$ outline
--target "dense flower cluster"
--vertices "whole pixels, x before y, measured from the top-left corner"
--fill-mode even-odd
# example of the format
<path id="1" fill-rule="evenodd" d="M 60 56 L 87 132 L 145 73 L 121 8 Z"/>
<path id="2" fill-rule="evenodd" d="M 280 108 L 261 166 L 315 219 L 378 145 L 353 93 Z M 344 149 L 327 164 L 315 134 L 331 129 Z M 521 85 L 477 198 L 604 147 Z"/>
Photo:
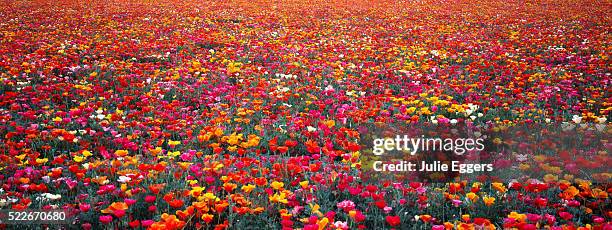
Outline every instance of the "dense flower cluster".
<path id="1" fill-rule="evenodd" d="M 126 1 L 40 1 L 14 1 L 0 6 L 0 209 L 64 209 L 76 217 L 74 225 L 84 229 L 116 228 L 179 229 L 183 228 L 242 229 L 255 226 L 274 229 L 368 229 L 391 228 L 474 229 L 516 228 L 521 229 L 611 229 L 612 212 L 609 180 L 612 174 L 602 174 L 595 178 L 580 178 L 572 173 L 579 167 L 602 167 L 609 158 L 607 151 L 599 151 L 584 159 L 525 154 L 517 170 L 541 170 L 546 176 L 503 183 L 488 179 L 438 184 L 387 180 L 372 184 L 362 179 L 360 135 L 355 125 L 374 122 L 396 125 L 420 123 L 456 124 L 595 123 L 608 125 L 612 102 L 610 98 L 610 18 L 612 6 L 609 1 L 581 0 L 506 1 L 498 0 L 348 1 L 342 0 L 222 1 L 148 0 Z M 561 164 L 575 162 L 572 169 Z"/>

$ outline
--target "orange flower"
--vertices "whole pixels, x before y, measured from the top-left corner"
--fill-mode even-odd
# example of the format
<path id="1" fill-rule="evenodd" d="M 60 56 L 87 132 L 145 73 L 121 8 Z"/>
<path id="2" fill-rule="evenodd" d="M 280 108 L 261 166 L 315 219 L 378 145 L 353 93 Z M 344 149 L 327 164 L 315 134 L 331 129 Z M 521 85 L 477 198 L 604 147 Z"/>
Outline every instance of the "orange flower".
<path id="1" fill-rule="evenodd" d="M 575 187 L 574 186 L 570 186 L 562 192 L 561 197 L 564 199 L 568 200 L 572 199 L 577 195 L 579 194 L 579 190 Z"/>
<path id="2" fill-rule="evenodd" d="M 223 187 L 226 192 L 230 192 L 237 188 L 237 185 L 233 183 L 231 183 L 227 182 L 229 183 L 225 183 L 224 182 Z"/>
<path id="3" fill-rule="evenodd" d="M 495 200 L 495 198 L 493 197 L 485 196 L 482 198 L 486 206 L 490 206 L 494 204 Z"/>
<path id="4" fill-rule="evenodd" d="M 474 194 L 476 193 L 471 192 L 469 193 L 467 193 L 466 196 L 467 198 L 473 202 L 474 202 L 478 199 L 478 195 Z"/>
<path id="5" fill-rule="evenodd" d="M 186 223 L 185 222 L 178 219 L 177 218 L 175 215 L 170 215 L 166 213 L 162 214 L 161 218 L 163 222 L 165 229 L 176 230 L 174 229 L 179 229 L 183 228 Z"/>
<path id="6" fill-rule="evenodd" d="M 189 206 L 186 210 L 177 210 L 176 213 L 176 215 L 180 218 L 178 219 L 187 220 L 192 214 L 193 216 L 194 212 L 195 208 L 193 206 Z"/>
<path id="7" fill-rule="evenodd" d="M 127 155 L 128 153 L 128 151 L 126 150 L 116 150 L 115 152 L 115 156 L 116 155 L 120 157 L 123 157 Z"/>
<path id="8" fill-rule="evenodd" d="M 429 222 L 432 218 L 432 216 L 430 215 L 421 215 L 420 214 L 419 219 L 425 222 Z"/>
<path id="9" fill-rule="evenodd" d="M 201 218 L 205 223 L 210 224 L 208 223 L 212 222 L 214 216 L 210 214 L 203 214 Z"/>
<path id="10" fill-rule="evenodd" d="M 491 184 L 494 189 L 501 193 L 505 193 L 507 189 L 506 188 L 503 183 L 496 182 Z"/>
<path id="11" fill-rule="evenodd" d="M 148 187 L 150 191 L 154 194 L 158 194 L 165 186 L 165 184 L 152 184 L 154 185 L 149 185 Z"/>
<path id="12" fill-rule="evenodd" d="M 123 211 L 128 209 L 128 205 L 126 203 L 122 202 L 113 202 L 109 207 L 101 211 L 101 212 L 106 214 L 110 213 L 114 213 L 115 211 L 119 210 Z"/>
<path id="13" fill-rule="evenodd" d="M 218 213 L 222 213 L 229 205 L 230 204 L 225 201 L 223 203 L 215 204 L 215 211 Z"/>

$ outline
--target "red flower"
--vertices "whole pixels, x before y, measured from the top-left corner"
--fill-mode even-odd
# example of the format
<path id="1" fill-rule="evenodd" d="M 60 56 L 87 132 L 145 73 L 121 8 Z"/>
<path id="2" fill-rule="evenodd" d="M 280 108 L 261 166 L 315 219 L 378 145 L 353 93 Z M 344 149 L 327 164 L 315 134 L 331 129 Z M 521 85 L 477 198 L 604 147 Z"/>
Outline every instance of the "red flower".
<path id="1" fill-rule="evenodd" d="M 398 226 L 401 222 L 401 221 L 399 216 L 386 216 L 386 218 L 385 218 L 387 223 L 392 226 Z"/>
<path id="2" fill-rule="evenodd" d="M 375 202 L 375 204 L 378 208 L 382 209 L 387 206 L 386 202 L 383 200 L 379 200 Z"/>
<path id="3" fill-rule="evenodd" d="M 132 221 L 128 223 L 131 228 L 136 228 L 140 226 L 140 222 L 139 220 L 136 220 Z"/>
<path id="4" fill-rule="evenodd" d="M 567 220 L 569 220 L 573 218 L 573 215 L 571 213 L 567 212 L 560 212 L 559 215 L 562 219 Z"/>
<path id="5" fill-rule="evenodd" d="M 180 208 L 184 205 L 184 201 L 182 200 L 176 199 L 171 201 L 170 200 L 169 204 L 171 207 L 176 208 Z"/>

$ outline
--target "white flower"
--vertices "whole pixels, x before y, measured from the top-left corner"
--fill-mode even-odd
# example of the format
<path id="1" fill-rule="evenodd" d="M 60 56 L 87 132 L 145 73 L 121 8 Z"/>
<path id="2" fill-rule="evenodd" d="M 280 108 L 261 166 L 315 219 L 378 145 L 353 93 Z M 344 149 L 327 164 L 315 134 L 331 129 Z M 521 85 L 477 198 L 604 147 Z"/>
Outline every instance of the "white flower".
<path id="1" fill-rule="evenodd" d="M 565 131 L 569 131 L 574 129 L 575 127 L 575 125 L 567 122 L 563 122 L 561 125 L 562 130 Z"/>
<path id="2" fill-rule="evenodd" d="M 579 124 L 581 122 L 582 118 L 582 117 L 577 115 L 573 115 L 572 121 L 574 121 L 574 123 Z"/>
<path id="3" fill-rule="evenodd" d="M 63 197 L 59 194 L 53 195 L 55 194 L 48 194 L 47 197 L 48 199 L 53 200 L 58 200 L 62 198 Z"/>
<path id="4" fill-rule="evenodd" d="M 528 159 L 528 155 L 526 154 L 517 154 L 516 157 L 517 160 L 523 162 L 523 161 L 527 161 Z"/>
<path id="5" fill-rule="evenodd" d="M 311 126 L 307 126 L 307 131 L 310 132 L 315 132 L 317 129 L 316 128 Z"/>
<path id="6" fill-rule="evenodd" d="M 605 117 L 599 117 L 601 118 L 597 118 L 597 121 L 602 124 L 606 122 L 607 120 L 607 118 Z"/>
<path id="7" fill-rule="evenodd" d="M 120 176 L 118 180 L 117 181 L 121 183 L 126 183 L 132 180 L 130 179 L 132 178 L 125 176 Z"/>

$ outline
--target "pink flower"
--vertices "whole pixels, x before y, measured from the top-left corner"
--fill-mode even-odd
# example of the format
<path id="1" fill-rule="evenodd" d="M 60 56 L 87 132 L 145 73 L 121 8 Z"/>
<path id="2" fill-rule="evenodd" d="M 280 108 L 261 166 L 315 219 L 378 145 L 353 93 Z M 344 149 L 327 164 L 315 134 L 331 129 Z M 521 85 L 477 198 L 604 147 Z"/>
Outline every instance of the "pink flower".
<path id="1" fill-rule="evenodd" d="M 531 222 L 536 222 L 540 220 L 541 218 L 541 216 L 536 214 L 527 213 L 526 216 L 527 214 L 527 219 Z"/>
<path id="2" fill-rule="evenodd" d="M 82 229 L 86 230 L 90 230 L 92 226 L 91 225 L 90 223 L 84 223 L 81 225 Z"/>
<path id="3" fill-rule="evenodd" d="M 337 206 L 337 207 L 342 209 L 346 212 L 353 210 L 355 207 L 355 203 L 353 201 L 349 200 L 345 200 L 343 201 L 338 203 Z"/>
<path id="4" fill-rule="evenodd" d="M 143 227 L 147 227 L 151 226 L 154 222 L 153 220 L 143 220 L 142 219 L 141 224 Z"/>
<path id="5" fill-rule="evenodd" d="M 79 210 L 82 212 L 88 212 L 90 210 L 91 206 L 88 204 L 79 204 Z"/>
<path id="6" fill-rule="evenodd" d="M 135 199 L 131 199 L 127 198 L 123 200 L 125 201 L 124 202 L 129 206 L 130 206 L 136 203 L 136 200 Z"/>
<path id="7" fill-rule="evenodd" d="M 145 202 L 150 203 L 152 203 L 156 201 L 156 196 L 149 195 L 144 198 Z"/>
<path id="8" fill-rule="evenodd" d="M 99 219 L 100 222 L 104 224 L 106 224 L 110 223 L 113 219 L 113 217 L 109 215 L 103 215 L 105 216 L 100 216 Z"/>
<path id="9" fill-rule="evenodd" d="M 113 213 L 117 218 L 121 218 L 121 217 L 125 216 L 126 213 L 125 210 L 114 210 Z"/>

